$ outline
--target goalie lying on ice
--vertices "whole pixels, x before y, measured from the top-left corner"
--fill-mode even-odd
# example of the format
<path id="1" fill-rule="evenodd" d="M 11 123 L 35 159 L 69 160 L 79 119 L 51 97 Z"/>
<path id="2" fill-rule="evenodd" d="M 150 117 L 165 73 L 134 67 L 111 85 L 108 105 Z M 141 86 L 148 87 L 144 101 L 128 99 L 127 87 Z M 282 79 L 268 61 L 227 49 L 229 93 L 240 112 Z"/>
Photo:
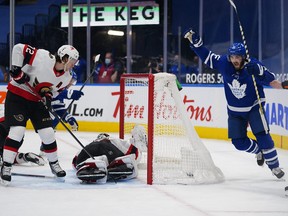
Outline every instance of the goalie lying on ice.
<path id="1" fill-rule="evenodd" d="M 125 140 L 117 138 L 112 137 L 105 133 L 99 134 L 96 140 L 85 146 L 85 150 L 83 149 L 74 157 L 72 163 L 74 167 L 77 171 L 76 176 L 84 182 L 89 183 L 106 183 L 107 180 L 126 180 L 131 179 L 137 177 L 138 173 L 137 165 L 141 159 L 141 152 L 147 151 L 147 135 L 143 126 L 137 125 L 131 131 L 132 138 Z M 89 157 L 86 151 L 91 154 L 93 158 Z"/>

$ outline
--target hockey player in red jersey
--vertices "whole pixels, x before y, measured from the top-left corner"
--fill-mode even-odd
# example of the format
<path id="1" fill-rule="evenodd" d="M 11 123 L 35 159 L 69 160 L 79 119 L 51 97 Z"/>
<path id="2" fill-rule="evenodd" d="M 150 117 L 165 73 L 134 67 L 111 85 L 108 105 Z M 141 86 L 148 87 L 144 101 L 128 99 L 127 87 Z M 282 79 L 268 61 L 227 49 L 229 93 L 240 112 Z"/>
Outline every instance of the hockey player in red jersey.
<path id="1" fill-rule="evenodd" d="M 50 115 L 48 109 L 50 107 L 52 97 L 56 97 L 70 82 L 72 78 L 71 71 L 78 60 L 79 54 L 77 50 L 72 46 L 68 45 L 64 45 L 59 48 L 55 56 L 48 51 L 43 49 L 37 49 L 26 44 L 17 44 L 13 47 L 12 54 L 12 68 L 9 75 L 13 78 L 8 84 L 5 105 L 5 118 L 10 128 L 9 133 L 4 145 L 3 152 L 3 163 L 0 176 L 3 184 L 8 185 L 11 181 L 11 174 L 12 166 L 24 135 L 27 121 L 30 119 L 35 129 L 39 135 L 43 144 L 45 155 L 47 157 L 52 173 L 59 177 L 65 177 L 66 173 L 59 165 L 57 153 L 57 145 Z M 39 94 L 43 98 L 39 101 Z"/>
<path id="2" fill-rule="evenodd" d="M 37 165 L 41 166 L 45 165 L 45 161 L 44 160 L 41 156 L 31 152 L 23 153 L 22 152 L 18 152 L 15 158 L 15 159 L 14 163 L 19 164 L 27 163 L 30 162 Z M 0 167 L 2 164 L 2 160 L 3 148 L 5 140 L 6 139 L 9 132 L 9 127 L 8 127 L 4 117 L 1 117 L 0 120 Z M 23 140 L 23 138 L 21 142 L 22 144 Z"/>
<path id="3" fill-rule="evenodd" d="M 73 159 L 72 163 L 77 172 L 76 174 L 79 179 L 86 183 L 106 183 L 106 181 L 110 179 L 114 180 L 126 180 L 131 179 L 137 177 L 138 173 L 137 165 L 140 161 L 142 152 L 147 151 L 147 136 L 144 127 L 136 125 L 131 132 L 132 138 L 125 140 L 112 137 L 107 134 L 103 133 L 98 135 L 97 139 L 92 142 L 86 146 L 84 150 L 80 151 Z M 94 157 L 92 158 L 89 157 L 85 150 L 90 154 Z"/>

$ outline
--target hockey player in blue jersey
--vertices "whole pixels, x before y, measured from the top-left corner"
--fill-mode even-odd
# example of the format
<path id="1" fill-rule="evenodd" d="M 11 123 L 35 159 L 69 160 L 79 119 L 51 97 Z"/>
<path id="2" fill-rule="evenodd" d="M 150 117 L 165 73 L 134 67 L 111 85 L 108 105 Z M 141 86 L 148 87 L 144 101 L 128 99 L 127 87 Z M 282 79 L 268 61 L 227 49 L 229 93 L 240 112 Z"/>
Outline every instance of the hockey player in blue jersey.
<path id="1" fill-rule="evenodd" d="M 203 42 L 200 36 L 194 30 L 190 29 L 184 33 L 184 37 L 189 40 L 191 49 L 200 57 L 203 62 L 211 68 L 219 71 L 223 77 L 225 94 L 227 102 L 228 122 L 228 135 L 236 149 L 250 153 L 256 154 L 257 162 L 259 166 L 263 165 L 265 161 L 268 166 L 276 177 L 280 179 L 285 174 L 279 166 L 278 156 L 273 141 L 269 132 L 269 126 L 263 109 L 265 102 L 265 95 L 263 90 L 263 86 L 269 86 L 280 89 L 282 88 L 281 83 L 275 79 L 274 74 L 269 71 L 261 62 L 253 58 L 248 64 L 245 47 L 242 43 L 234 43 L 228 50 L 228 55 L 217 55 L 203 46 Z M 247 133 L 247 127 L 249 123 L 252 131 L 256 138 L 256 140 L 248 138 Z M 255 87 L 253 78 L 255 78 L 257 89 Z"/>
<path id="2" fill-rule="evenodd" d="M 64 99 L 69 100 L 79 100 L 81 96 L 85 95 L 82 91 L 76 90 L 68 89 L 71 85 L 75 85 L 77 81 L 77 76 L 75 72 L 73 72 L 72 75 L 72 79 L 69 86 L 64 90 L 55 98 L 54 97 L 51 103 L 52 107 L 52 108 L 63 121 L 71 126 L 72 131 L 77 131 L 78 129 L 78 124 L 76 120 L 72 115 L 67 112 L 65 105 Z M 58 118 L 54 118 L 53 121 L 53 128 L 55 129 L 59 122 Z"/>

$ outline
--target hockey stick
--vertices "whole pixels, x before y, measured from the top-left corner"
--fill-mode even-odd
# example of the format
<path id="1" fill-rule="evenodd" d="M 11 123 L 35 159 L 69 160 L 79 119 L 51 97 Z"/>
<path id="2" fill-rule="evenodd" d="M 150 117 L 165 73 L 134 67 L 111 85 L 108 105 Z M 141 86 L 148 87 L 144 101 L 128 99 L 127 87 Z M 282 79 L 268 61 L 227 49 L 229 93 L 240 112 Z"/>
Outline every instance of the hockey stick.
<path id="1" fill-rule="evenodd" d="M 41 178 L 54 179 L 57 177 L 55 176 L 50 176 L 35 174 L 18 173 L 14 173 L 13 171 L 12 176 L 16 176 L 29 177 Z"/>
<path id="2" fill-rule="evenodd" d="M 27 82 L 25 83 L 26 85 L 36 96 L 43 104 L 48 111 L 59 121 L 70 134 L 78 143 L 83 149 L 90 158 L 95 159 L 85 148 L 84 146 L 80 141 L 72 132 L 66 125 L 63 121 L 51 107 L 47 107 L 47 105 L 43 102 L 42 98 L 36 90 Z"/>
<path id="3" fill-rule="evenodd" d="M 240 20 L 236 6 L 233 0 L 229 0 L 229 1 L 231 5 L 234 9 L 238 22 L 241 35 L 242 39 L 245 48 L 248 64 L 251 60 L 250 57 L 246 40 L 244 33 L 244 31 Z M 252 78 L 256 94 L 258 103 L 259 104 L 260 116 L 261 116 L 262 122 L 266 122 L 266 119 L 265 119 L 263 106 L 262 106 L 259 94 L 256 82 L 254 74 L 252 74 Z M 268 130 L 268 125 L 267 127 L 263 126 L 265 127 L 265 131 L 267 134 Z"/>
<path id="4" fill-rule="evenodd" d="M 95 72 L 96 64 L 99 60 L 100 56 L 100 54 L 99 54 L 97 55 L 96 56 L 94 62 L 95 62 L 95 66 L 90 74 L 83 84 L 79 90 L 79 91 L 83 91 L 82 90 L 87 83 L 91 78 L 92 76 Z M 65 110 L 63 116 L 62 114 L 61 118 L 62 120 L 68 110 L 70 109 L 75 100 L 73 99 Z M 57 126 L 56 124 L 55 128 Z"/>

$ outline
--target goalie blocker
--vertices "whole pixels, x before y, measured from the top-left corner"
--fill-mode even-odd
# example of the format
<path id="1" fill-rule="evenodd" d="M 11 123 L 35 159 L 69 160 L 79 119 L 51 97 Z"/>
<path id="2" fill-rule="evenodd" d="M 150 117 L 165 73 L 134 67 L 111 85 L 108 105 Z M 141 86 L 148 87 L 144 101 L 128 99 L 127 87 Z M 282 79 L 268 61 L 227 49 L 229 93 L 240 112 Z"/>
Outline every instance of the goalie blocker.
<path id="1" fill-rule="evenodd" d="M 105 183 L 110 180 L 128 180 L 137 177 L 138 173 L 137 165 L 141 159 L 141 151 L 147 151 L 147 136 L 145 130 L 142 126 L 136 125 L 131 132 L 132 136 L 129 140 L 125 140 L 111 137 L 107 134 L 103 133 L 98 135 L 97 139 L 85 146 L 85 150 L 80 151 L 73 159 L 72 163 L 74 168 L 77 170 L 76 176 L 84 183 Z M 86 152 L 87 150 L 94 158 L 90 158 Z"/>

